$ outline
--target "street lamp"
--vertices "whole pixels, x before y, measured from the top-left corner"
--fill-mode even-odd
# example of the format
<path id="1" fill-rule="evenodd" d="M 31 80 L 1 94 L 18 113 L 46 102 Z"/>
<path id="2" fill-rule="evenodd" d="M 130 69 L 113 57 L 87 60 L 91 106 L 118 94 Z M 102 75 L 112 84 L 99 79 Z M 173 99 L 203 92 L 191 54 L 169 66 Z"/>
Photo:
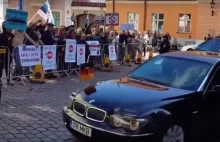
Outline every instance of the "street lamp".
<path id="1" fill-rule="evenodd" d="M 214 0 L 212 0 L 212 2 L 210 4 L 211 12 L 211 16 L 214 16 L 214 12 L 215 4 Z"/>

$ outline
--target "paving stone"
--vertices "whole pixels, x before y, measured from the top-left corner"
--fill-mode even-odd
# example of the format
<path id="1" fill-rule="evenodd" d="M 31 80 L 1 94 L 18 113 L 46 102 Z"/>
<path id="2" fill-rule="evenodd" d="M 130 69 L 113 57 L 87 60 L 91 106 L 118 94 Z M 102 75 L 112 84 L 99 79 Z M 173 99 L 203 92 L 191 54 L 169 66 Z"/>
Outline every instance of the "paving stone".
<path id="1" fill-rule="evenodd" d="M 68 96 L 74 91 L 85 86 L 87 86 L 99 80 L 104 80 L 116 78 L 120 77 L 130 71 L 130 68 L 126 67 L 122 67 L 121 73 L 116 73 L 112 72 L 108 73 L 102 72 L 95 72 L 95 79 L 91 81 L 85 82 L 78 82 L 70 79 L 66 77 L 62 77 L 56 82 L 52 84 L 31 84 L 27 81 L 25 87 L 21 82 L 17 82 L 14 86 L 10 86 L 6 89 L 2 87 L 3 95 L 2 100 L 0 103 L 0 142 L 6 142 L 7 139 L 12 141 L 16 140 L 20 142 L 33 142 L 31 141 L 40 142 L 65 142 L 69 141 L 71 142 L 75 142 L 76 138 L 73 137 L 67 130 L 63 124 L 62 115 L 62 108 L 69 100 Z M 70 78 L 80 79 L 75 75 Z"/>
<path id="2" fill-rule="evenodd" d="M 4 138 L 9 139 L 7 140 L 11 139 L 16 138 L 11 134 L 8 134 L 4 135 Z"/>

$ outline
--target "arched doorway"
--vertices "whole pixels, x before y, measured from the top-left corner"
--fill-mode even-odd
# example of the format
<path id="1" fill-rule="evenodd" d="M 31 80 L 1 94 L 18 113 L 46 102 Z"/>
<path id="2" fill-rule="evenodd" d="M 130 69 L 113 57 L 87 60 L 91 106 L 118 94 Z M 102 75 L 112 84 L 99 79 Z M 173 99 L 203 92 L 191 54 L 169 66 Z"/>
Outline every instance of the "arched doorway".
<path id="1" fill-rule="evenodd" d="M 81 14 L 76 16 L 77 22 L 77 26 L 83 28 L 85 28 L 85 24 L 87 16 L 87 13 L 83 13 L 85 14 Z M 95 17 L 95 15 L 93 14 L 89 14 L 89 24 L 93 22 Z"/>

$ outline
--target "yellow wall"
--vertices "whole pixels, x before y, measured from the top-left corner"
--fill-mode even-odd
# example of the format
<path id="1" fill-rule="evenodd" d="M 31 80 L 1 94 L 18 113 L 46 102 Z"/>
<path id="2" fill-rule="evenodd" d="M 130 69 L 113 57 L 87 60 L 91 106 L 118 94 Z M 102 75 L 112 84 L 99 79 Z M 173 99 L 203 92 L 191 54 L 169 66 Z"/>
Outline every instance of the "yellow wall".
<path id="1" fill-rule="evenodd" d="M 197 18 L 198 12 L 198 4 L 147 4 L 147 13 L 146 30 L 151 30 L 151 26 L 152 20 L 151 21 L 152 13 L 160 13 L 164 14 L 164 33 L 168 32 L 170 33 L 172 37 L 182 38 L 186 38 L 190 35 L 194 38 L 196 38 L 197 34 L 197 22 L 198 16 Z M 127 14 L 128 12 L 132 12 L 139 13 L 139 31 L 143 31 L 144 25 L 144 4 L 142 3 L 136 3 L 138 4 L 132 3 L 116 3 L 115 6 L 115 11 L 119 13 L 120 24 L 121 23 L 127 23 Z M 189 33 L 177 33 L 178 29 L 178 22 L 179 14 L 191 14 L 192 19 L 191 26 L 191 32 Z M 107 3 L 107 12 L 112 12 L 112 5 L 111 3 Z M 119 31 L 120 30 L 118 26 L 114 27 Z"/>
<path id="2" fill-rule="evenodd" d="M 164 31 L 165 33 L 168 32 L 173 36 L 171 37 L 186 38 L 190 35 L 194 38 L 196 38 L 197 34 L 197 19 L 198 5 L 196 4 L 168 4 L 148 4 L 147 9 L 147 27 L 150 31 L 151 29 L 151 17 L 152 13 L 163 13 L 164 15 Z M 178 22 L 179 14 L 191 14 L 191 32 L 187 34 L 188 33 L 177 33 L 178 29 Z"/>

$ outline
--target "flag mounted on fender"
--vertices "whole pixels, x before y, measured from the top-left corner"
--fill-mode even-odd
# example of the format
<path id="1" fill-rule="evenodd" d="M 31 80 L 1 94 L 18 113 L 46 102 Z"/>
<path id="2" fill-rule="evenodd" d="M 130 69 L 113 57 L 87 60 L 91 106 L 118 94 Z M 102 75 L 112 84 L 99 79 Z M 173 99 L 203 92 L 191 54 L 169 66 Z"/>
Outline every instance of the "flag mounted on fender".
<path id="1" fill-rule="evenodd" d="M 94 68 L 84 68 L 86 69 L 81 69 L 80 72 L 80 79 L 81 81 L 85 81 L 92 80 L 94 77 Z"/>

